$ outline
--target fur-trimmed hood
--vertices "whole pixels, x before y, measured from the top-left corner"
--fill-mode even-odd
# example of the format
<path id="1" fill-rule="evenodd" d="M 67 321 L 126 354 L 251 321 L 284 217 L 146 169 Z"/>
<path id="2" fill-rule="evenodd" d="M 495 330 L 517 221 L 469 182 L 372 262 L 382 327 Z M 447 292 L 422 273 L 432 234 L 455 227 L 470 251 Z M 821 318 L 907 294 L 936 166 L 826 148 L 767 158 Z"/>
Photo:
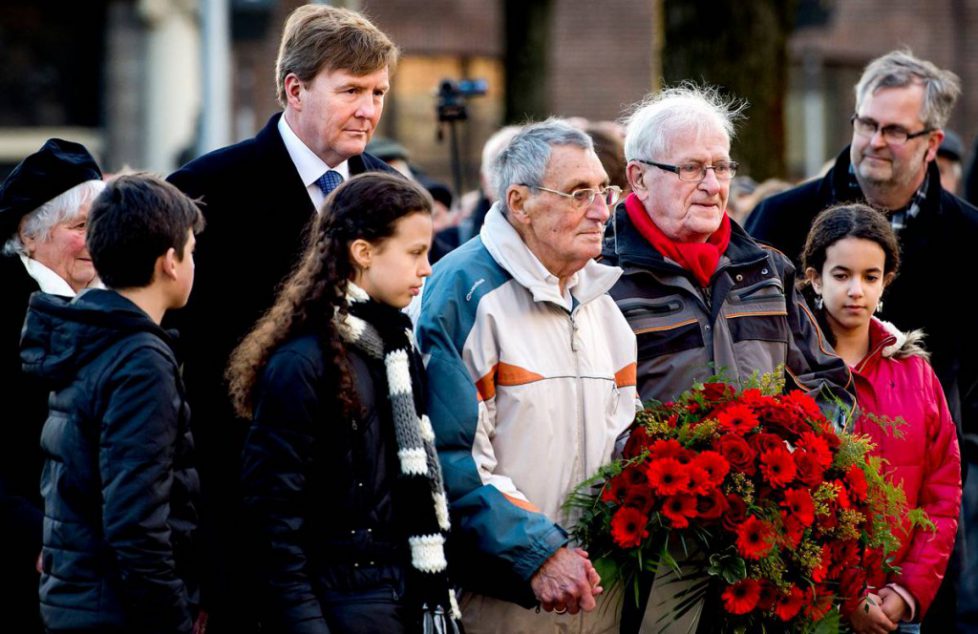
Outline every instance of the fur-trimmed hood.
<path id="1" fill-rule="evenodd" d="M 891 323 L 873 318 L 871 323 L 870 334 L 871 342 L 870 349 L 875 350 L 881 343 L 883 346 L 881 354 L 886 358 L 902 359 L 917 356 L 929 361 L 930 353 L 923 345 L 925 334 L 922 329 L 912 330 L 904 333 Z"/>

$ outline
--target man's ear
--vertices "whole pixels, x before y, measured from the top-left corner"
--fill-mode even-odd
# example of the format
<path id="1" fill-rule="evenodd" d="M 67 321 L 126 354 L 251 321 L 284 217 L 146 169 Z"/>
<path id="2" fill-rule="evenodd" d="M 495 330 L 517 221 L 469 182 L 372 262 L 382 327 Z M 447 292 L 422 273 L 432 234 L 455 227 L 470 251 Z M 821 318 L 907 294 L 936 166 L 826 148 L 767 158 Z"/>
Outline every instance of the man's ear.
<path id="1" fill-rule="evenodd" d="M 929 162 L 935 160 L 940 146 L 945 137 L 944 130 L 938 129 L 928 137 L 928 148 L 925 157 L 925 162 Z"/>
<path id="2" fill-rule="evenodd" d="M 303 82 L 293 73 L 288 73 L 284 80 L 284 84 L 286 99 L 289 106 L 294 110 L 301 110 L 302 106 L 302 96 Z"/>
<path id="3" fill-rule="evenodd" d="M 508 212 L 512 222 L 523 224 L 528 224 L 530 220 L 525 207 L 526 203 L 529 198 L 529 187 L 522 185 L 511 185 L 506 192 L 506 201 Z"/>
<path id="4" fill-rule="evenodd" d="M 630 162 L 626 168 L 626 173 L 627 179 L 632 191 L 636 191 L 636 195 L 644 195 L 647 193 L 648 189 L 644 181 L 644 174 L 645 170 L 638 164 L 634 162 Z"/>

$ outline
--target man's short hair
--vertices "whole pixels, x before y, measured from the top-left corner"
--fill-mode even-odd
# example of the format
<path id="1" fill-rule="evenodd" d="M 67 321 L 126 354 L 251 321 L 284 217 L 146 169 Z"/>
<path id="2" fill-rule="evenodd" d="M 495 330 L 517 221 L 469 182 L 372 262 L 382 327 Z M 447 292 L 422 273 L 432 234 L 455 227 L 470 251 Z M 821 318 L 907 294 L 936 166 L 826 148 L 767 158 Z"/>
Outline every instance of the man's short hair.
<path id="1" fill-rule="evenodd" d="M 196 204 L 174 186 L 157 177 L 145 173 L 119 176 L 108 183 L 105 189 L 94 201 L 89 213 L 87 233 L 87 246 L 100 279 L 108 288 L 119 289 L 145 287 L 152 283 L 156 260 L 171 248 L 175 249 L 177 258 L 182 260 L 184 248 L 188 239 L 188 229 L 198 233 L 203 229 L 204 219 Z"/>
<path id="2" fill-rule="evenodd" d="M 741 118 L 746 102 L 732 98 L 724 98 L 715 87 L 698 85 L 690 82 L 685 82 L 680 85 L 651 94 L 635 106 L 623 122 L 626 127 L 626 134 L 624 147 L 626 160 L 644 159 L 649 160 L 661 160 L 670 149 L 669 145 L 677 131 L 698 130 L 711 125 L 724 131 L 730 141 L 734 136 L 736 122 Z"/>
<path id="3" fill-rule="evenodd" d="M 303 5 L 292 12 L 284 27 L 276 63 L 276 83 L 278 100 L 283 108 L 288 104 L 285 89 L 285 77 L 293 72 L 303 83 L 313 80 L 324 68 L 329 71 L 344 70 L 356 76 L 363 76 L 387 67 L 392 74 L 395 69 L 399 54 L 398 49 L 388 37 L 361 14 L 347 9 L 323 5 Z"/>
<path id="4" fill-rule="evenodd" d="M 942 70 L 932 63 L 915 57 L 911 51 L 905 49 L 890 52 L 870 62 L 855 87 L 856 109 L 858 109 L 865 98 L 884 88 L 906 87 L 917 83 L 924 87 L 924 98 L 920 117 L 926 128 L 942 128 L 946 125 L 961 90 L 959 76 L 948 70 Z"/>
<path id="5" fill-rule="evenodd" d="M 544 121 L 526 125 L 512 138 L 507 146 L 498 153 L 491 166 L 492 188 L 506 209 L 506 193 L 510 185 L 540 186 L 550 159 L 552 146 L 571 146 L 594 152 L 592 139 L 583 131 L 558 118 L 550 118 Z"/>

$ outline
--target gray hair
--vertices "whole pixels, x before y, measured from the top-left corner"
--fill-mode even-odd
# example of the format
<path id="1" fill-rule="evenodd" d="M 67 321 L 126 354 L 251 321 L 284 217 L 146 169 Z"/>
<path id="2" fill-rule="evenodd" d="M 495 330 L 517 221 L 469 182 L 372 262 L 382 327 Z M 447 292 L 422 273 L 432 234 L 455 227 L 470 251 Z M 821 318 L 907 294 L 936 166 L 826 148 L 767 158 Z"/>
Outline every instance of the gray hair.
<path id="1" fill-rule="evenodd" d="M 722 97 L 715 87 L 698 85 L 690 82 L 686 82 L 650 95 L 634 106 L 622 122 L 627 127 L 624 147 L 626 160 L 644 159 L 651 160 L 661 159 L 670 149 L 670 145 L 676 132 L 682 130 L 699 130 L 711 125 L 721 129 L 732 141 L 737 123 L 747 105 L 746 101 Z"/>
<path id="2" fill-rule="evenodd" d="M 960 80 L 956 74 L 948 70 L 942 70 L 932 63 L 915 57 L 909 49 L 903 49 L 890 52 L 868 63 L 855 89 L 856 107 L 857 111 L 865 98 L 884 88 L 904 87 L 916 84 L 924 87 L 924 98 L 920 117 L 926 128 L 942 128 L 946 125 L 957 99 L 961 93 Z"/>
<path id="3" fill-rule="evenodd" d="M 499 152 L 492 164 L 490 175 L 492 180 L 492 188 L 506 207 L 506 193 L 509 186 L 518 184 L 533 187 L 539 186 L 547 168 L 551 153 L 552 146 L 572 146 L 594 152 L 592 139 L 583 131 L 570 125 L 564 120 L 552 117 L 544 121 L 526 125 L 516 134 L 505 148 Z"/>
<path id="4" fill-rule="evenodd" d="M 507 146 L 512 139 L 520 130 L 522 126 L 514 125 L 508 125 L 498 130 L 489 137 L 484 144 L 481 156 L 480 175 L 483 183 L 483 187 L 489 190 L 486 194 L 495 197 L 495 191 L 492 185 L 492 168 L 496 158 L 501 151 Z"/>
<path id="5" fill-rule="evenodd" d="M 100 180 L 92 180 L 83 182 L 60 194 L 27 214 L 21 230 L 25 236 L 42 241 L 48 239 L 55 226 L 75 219 L 85 205 L 92 203 L 105 187 L 105 183 Z M 3 255 L 27 255 L 25 246 L 22 242 L 18 231 L 8 238 L 3 247 Z"/>

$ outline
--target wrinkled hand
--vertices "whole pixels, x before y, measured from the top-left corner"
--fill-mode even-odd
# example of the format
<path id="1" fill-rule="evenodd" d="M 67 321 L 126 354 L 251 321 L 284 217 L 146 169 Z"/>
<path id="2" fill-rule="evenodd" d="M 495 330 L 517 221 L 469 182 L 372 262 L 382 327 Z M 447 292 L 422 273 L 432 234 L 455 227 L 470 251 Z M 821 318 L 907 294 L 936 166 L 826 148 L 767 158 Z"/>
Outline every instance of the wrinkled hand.
<path id="1" fill-rule="evenodd" d="M 856 634 L 884 634 L 896 630 L 897 626 L 882 610 L 880 597 L 875 594 L 869 594 L 850 616 L 853 629 Z"/>
<path id="2" fill-rule="evenodd" d="M 898 623 L 910 617 L 910 607 L 900 594 L 891 588 L 887 587 L 882 587 L 879 592 L 879 596 L 882 602 L 881 609 L 891 621 Z"/>
<path id="3" fill-rule="evenodd" d="M 593 610 L 596 606 L 595 597 L 603 592 L 600 582 L 600 577 L 590 561 L 586 552 L 580 549 L 570 549 L 565 547 L 557 550 L 541 567 L 531 579 L 531 586 L 536 597 L 540 602 L 544 610 L 562 612 L 566 611 L 574 615 L 582 610 L 586 612 Z"/>

